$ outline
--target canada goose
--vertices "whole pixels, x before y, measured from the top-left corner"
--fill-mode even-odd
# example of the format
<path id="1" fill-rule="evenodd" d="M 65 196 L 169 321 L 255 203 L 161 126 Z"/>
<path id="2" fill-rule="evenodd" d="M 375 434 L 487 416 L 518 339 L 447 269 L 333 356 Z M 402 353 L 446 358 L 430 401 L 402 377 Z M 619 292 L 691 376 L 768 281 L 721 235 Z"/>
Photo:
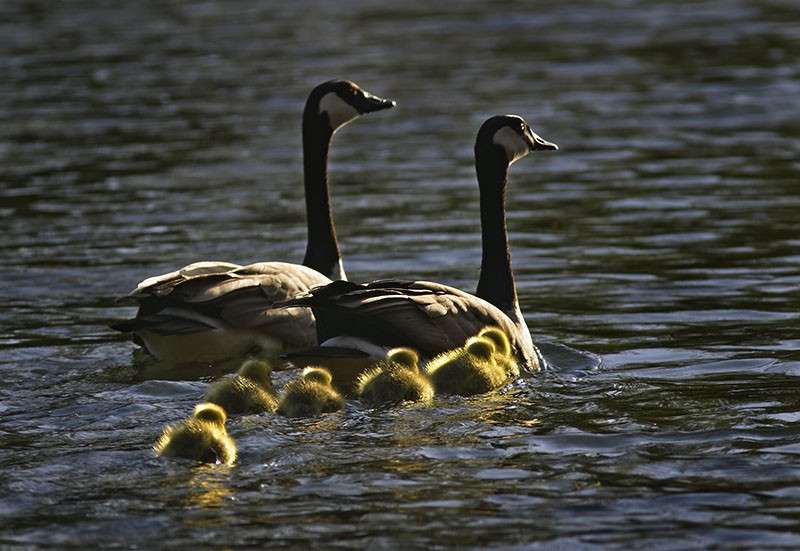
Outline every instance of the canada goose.
<path id="1" fill-rule="evenodd" d="M 516 362 L 511 351 L 511 346 L 507 336 L 502 330 L 496 327 L 484 327 L 477 335 L 492 341 L 495 347 L 495 353 L 494 358 L 497 364 L 502 366 L 508 375 L 515 378 L 520 375 L 519 367 Z"/>
<path id="2" fill-rule="evenodd" d="M 327 159 L 332 136 L 337 129 L 365 113 L 391 108 L 396 102 L 375 97 L 348 80 L 332 80 L 317 86 L 307 98 L 302 123 L 305 197 L 308 229 L 308 243 L 302 265 L 279 262 L 261 262 L 245 266 L 217 261 L 196 262 L 176 271 L 146 279 L 127 295 L 118 299 L 119 303 L 140 306 L 135 318 L 110 325 L 116 330 L 133 333 L 135 341 L 151 354 L 170 363 L 211 362 L 241 356 L 251 350 L 262 350 L 269 356 L 283 351 L 316 344 L 313 314 L 304 308 L 274 310 L 273 303 L 288 299 L 316 285 L 328 283 L 333 279 L 345 279 L 330 206 L 327 172 Z"/>
<path id="3" fill-rule="evenodd" d="M 434 394 L 433 386 L 426 376 L 418 371 L 418 354 L 412 349 L 405 347 L 398 347 L 389 351 L 385 361 L 362 373 L 358 380 L 358 394 L 361 399 L 377 406 L 405 401 L 424 402 L 430 402 Z"/>
<path id="4" fill-rule="evenodd" d="M 209 388 L 204 397 L 205 401 L 214 403 L 222 407 L 228 414 L 237 413 L 253 413 L 274 412 L 277 408 L 277 400 L 274 393 L 270 376 L 272 371 L 270 364 L 263 360 L 251 359 L 244 362 L 238 371 L 236 377 L 228 377 L 215 383 Z"/>
<path id="5" fill-rule="evenodd" d="M 484 393 L 498 388 L 507 382 L 508 374 L 502 365 L 498 365 L 496 361 L 496 349 L 492 341 L 487 338 L 477 336 L 469 338 L 463 347 L 440 354 L 433 358 L 426 366 L 426 370 L 437 392 L 467 396 Z"/>
<path id="6" fill-rule="evenodd" d="M 532 371 L 540 370 L 540 360 L 519 307 L 511 265 L 505 215 L 505 193 L 509 165 L 532 151 L 557 149 L 556 145 L 546 141 L 533 132 L 522 118 L 512 115 L 493 116 L 480 127 L 475 144 L 475 162 L 479 186 L 482 235 L 482 265 L 476 296 L 446 285 L 426 281 L 380 280 L 365 284 L 337 281 L 317 288 L 283 304 L 293 306 L 310 306 L 315 316 L 319 348 L 286 354 L 294 364 L 302 364 L 306 355 L 321 355 L 319 350 L 326 347 L 358 350 L 360 355 L 380 357 L 378 351 L 405 345 L 418 350 L 422 358 L 429 359 L 445 351 L 459 347 L 486 325 L 497 327 L 507 335 L 513 355 L 520 364 Z"/>
<path id="7" fill-rule="evenodd" d="M 162 435 L 154 446 L 154 450 L 161 456 L 186 458 L 206 462 L 230 465 L 234 463 L 237 455 L 236 445 L 225 429 L 226 413 L 220 406 L 210 403 L 201 403 L 196 405 L 192 416 L 177 425 L 166 427 Z"/>
<path id="8" fill-rule="evenodd" d="M 291 417 L 306 417 L 319 415 L 324 413 L 337 411 L 344 408 L 345 401 L 341 394 L 331 386 L 331 374 L 327 369 L 319 367 L 308 367 L 303 370 L 301 379 L 288 382 L 281 396 L 277 413 Z"/>

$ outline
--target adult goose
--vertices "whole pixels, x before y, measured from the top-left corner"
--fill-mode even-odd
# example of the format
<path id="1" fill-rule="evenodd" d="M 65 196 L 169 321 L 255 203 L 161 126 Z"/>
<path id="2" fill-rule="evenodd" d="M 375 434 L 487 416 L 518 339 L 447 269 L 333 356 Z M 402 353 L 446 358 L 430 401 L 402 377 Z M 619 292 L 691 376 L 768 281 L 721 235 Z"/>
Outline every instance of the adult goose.
<path id="1" fill-rule="evenodd" d="M 318 364 L 326 365 L 336 374 L 336 369 L 349 361 L 363 368 L 374 358 L 381 358 L 387 349 L 403 346 L 415 348 L 423 360 L 428 360 L 445 351 L 459 347 L 487 326 L 497 327 L 508 336 L 511 351 L 521 366 L 533 371 L 540 370 L 540 359 L 520 310 L 511 265 L 505 215 L 505 194 L 509 165 L 533 151 L 556 150 L 557 146 L 534 133 L 522 118 L 512 115 L 493 116 L 480 127 L 475 144 L 476 171 L 480 190 L 480 205 L 482 232 L 482 264 L 476 295 L 440 283 L 388 279 L 362 284 L 338 281 L 316 288 L 284 304 L 292 306 L 309 306 L 315 314 L 317 334 L 322 347 L 286 354 L 295 365 Z"/>
<path id="2" fill-rule="evenodd" d="M 151 354 L 170 363 L 209 362 L 238 357 L 254 349 L 273 355 L 291 349 L 316 345 L 313 314 L 306 308 L 272 309 L 274 303 L 286 300 L 314 286 L 345 278 L 330 206 L 327 167 L 328 152 L 334 131 L 361 115 L 393 107 L 395 102 L 374 96 L 348 80 L 332 80 L 319 85 L 309 94 L 302 117 L 304 180 L 308 234 L 308 244 L 302 264 L 278 262 L 261 262 L 245 266 L 217 261 L 196 262 L 176 271 L 146 279 L 117 302 L 139 306 L 135 318 L 110 325 L 116 330 L 133 333 L 135 341 Z"/>

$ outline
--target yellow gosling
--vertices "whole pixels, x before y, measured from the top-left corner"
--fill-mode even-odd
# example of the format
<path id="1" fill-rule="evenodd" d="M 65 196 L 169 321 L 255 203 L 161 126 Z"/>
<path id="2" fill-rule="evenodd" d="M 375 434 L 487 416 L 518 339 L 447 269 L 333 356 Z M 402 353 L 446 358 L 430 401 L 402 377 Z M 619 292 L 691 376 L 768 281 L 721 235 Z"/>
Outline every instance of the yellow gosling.
<path id="1" fill-rule="evenodd" d="M 178 457 L 211 463 L 230 465 L 235 462 L 237 451 L 235 443 L 225 430 L 226 412 L 219 406 L 212 403 L 201 403 L 196 405 L 192 416 L 177 425 L 166 427 L 162 435 L 153 447 L 159 456 Z"/>
<path id="2" fill-rule="evenodd" d="M 510 341 L 506 333 L 499 328 L 494 326 L 487 326 L 478 333 L 478 336 L 486 338 L 492 341 L 495 347 L 495 360 L 497 364 L 502 366 L 510 377 L 517 378 L 520 373 L 519 367 L 512 353 Z"/>
<path id="3" fill-rule="evenodd" d="M 205 401 L 219 404 L 228 414 L 239 413 L 251 414 L 255 413 L 274 412 L 278 405 L 270 378 L 272 369 L 269 363 L 263 360 L 250 359 L 244 362 L 238 371 L 235 377 L 224 379 L 213 384 L 205 394 Z"/>
<path id="4" fill-rule="evenodd" d="M 425 402 L 431 402 L 434 392 L 432 384 L 424 374 L 418 371 L 418 353 L 411 348 L 399 347 L 391 350 L 387 353 L 387 359 L 359 376 L 357 386 L 359 398 L 375 406 L 390 404 L 404 401 Z"/>
<path id="5" fill-rule="evenodd" d="M 279 414 L 291 417 L 305 417 L 314 416 L 343 409 L 345 405 L 345 399 L 331 384 L 332 378 L 331 374 L 327 369 L 318 367 L 308 367 L 303 370 L 301 379 L 289 382 L 284 388 L 277 411 Z"/>
<path id="6" fill-rule="evenodd" d="M 502 386 L 507 380 L 506 370 L 495 362 L 496 349 L 492 341 L 486 338 L 476 336 L 468 339 L 464 347 L 445 352 L 433 358 L 427 365 L 427 372 L 437 392 L 467 396 L 488 392 Z"/>

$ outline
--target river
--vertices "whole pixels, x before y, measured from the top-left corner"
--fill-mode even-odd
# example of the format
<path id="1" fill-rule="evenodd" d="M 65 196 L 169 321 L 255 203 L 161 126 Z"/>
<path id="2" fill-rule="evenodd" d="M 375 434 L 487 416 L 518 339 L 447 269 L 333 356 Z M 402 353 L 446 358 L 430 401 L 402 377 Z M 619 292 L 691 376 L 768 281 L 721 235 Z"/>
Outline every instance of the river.
<path id="1" fill-rule="evenodd" d="M 800 6 L 789 0 L 636 0 L 505 3 L 358 2 L 146 1 L 10 1 L 0 4 L 0 442 L 0 549 L 216 549 L 795 550 L 800 546 Z M 511 252 L 523 314 L 550 367 L 497 392 L 467 399 L 438 396 L 432 405 L 372 410 L 352 400 L 344 411 L 308 420 L 234 415 L 227 425 L 241 452 L 232 468 L 155 457 L 151 447 L 165 425 L 187 416 L 213 378 L 145 376 L 133 343 L 107 326 L 134 313 L 113 301 L 143 279 L 200 260 L 300 262 L 305 245 L 300 118 L 307 93 L 329 78 L 348 78 L 377 95 L 397 100 L 397 108 L 363 117 L 335 134 L 330 159 L 332 203 L 347 274 L 354 282 L 386 277 L 425 278 L 474 291 L 480 260 L 478 197 L 472 149 L 479 124 L 496 113 L 517 113 L 560 151 L 534 154 L 511 166 L 507 199 Z M 278 385 L 296 375 L 279 373 Z"/>

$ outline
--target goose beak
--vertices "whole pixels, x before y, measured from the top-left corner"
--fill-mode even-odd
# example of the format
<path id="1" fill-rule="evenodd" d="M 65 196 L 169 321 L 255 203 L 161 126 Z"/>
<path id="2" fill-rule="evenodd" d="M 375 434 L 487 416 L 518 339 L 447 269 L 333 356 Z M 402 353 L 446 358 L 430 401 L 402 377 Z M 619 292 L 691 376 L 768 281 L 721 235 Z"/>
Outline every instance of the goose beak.
<path id="1" fill-rule="evenodd" d="M 542 138 L 533 132 L 531 132 L 532 136 L 531 151 L 548 150 L 557 150 L 559 149 L 557 144 L 547 141 Z"/>
<path id="2" fill-rule="evenodd" d="M 383 110 L 391 108 L 395 106 L 396 102 L 393 100 L 384 99 L 374 95 L 364 92 L 363 98 L 359 98 L 360 100 L 356 106 L 360 113 L 369 113 Z"/>

